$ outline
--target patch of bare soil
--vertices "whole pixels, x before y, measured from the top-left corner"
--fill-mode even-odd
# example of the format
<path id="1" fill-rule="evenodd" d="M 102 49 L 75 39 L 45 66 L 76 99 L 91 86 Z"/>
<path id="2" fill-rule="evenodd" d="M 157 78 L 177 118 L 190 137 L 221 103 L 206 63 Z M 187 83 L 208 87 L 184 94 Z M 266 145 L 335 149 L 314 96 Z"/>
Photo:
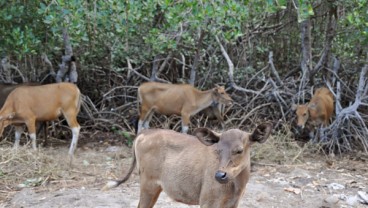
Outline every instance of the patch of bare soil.
<path id="1" fill-rule="evenodd" d="M 27 208 L 33 208 L 112 207 L 137 207 L 139 196 L 139 179 L 136 170 L 128 182 L 114 189 L 107 191 L 100 190 L 109 179 L 120 178 L 129 168 L 131 160 L 131 149 L 117 142 L 113 145 L 98 140 L 91 143 L 86 143 L 78 149 L 72 166 L 69 166 L 67 158 L 67 145 L 61 146 L 44 148 L 36 152 L 31 153 L 32 158 L 20 156 L 16 159 L 4 155 L 0 163 L 0 196 L 0 207 Z M 350 158 L 335 158 L 327 160 L 323 157 L 315 158 L 305 156 L 302 163 L 287 165 L 280 165 L 261 160 L 254 162 L 252 175 L 246 189 L 246 193 L 241 200 L 239 207 L 288 208 L 303 207 L 307 208 L 330 207 L 366 207 L 360 195 L 368 194 L 368 173 L 367 158 L 362 157 Z M 194 207 L 175 202 L 162 192 L 155 207 L 169 208 Z M 9 145 L 1 145 L 0 150 L 3 155 L 13 154 Z M 31 151 L 29 147 L 25 147 L 18 154 L 24 154 Z M 31 169 L 38 170 L 31 172 L 26 172 Z"/>

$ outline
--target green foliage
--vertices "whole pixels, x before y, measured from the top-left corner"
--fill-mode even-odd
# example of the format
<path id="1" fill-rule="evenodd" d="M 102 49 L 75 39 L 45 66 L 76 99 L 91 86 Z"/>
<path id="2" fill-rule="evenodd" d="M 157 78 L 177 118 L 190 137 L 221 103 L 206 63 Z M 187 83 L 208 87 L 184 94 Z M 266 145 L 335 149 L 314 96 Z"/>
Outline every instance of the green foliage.
<path id="1" fill-rule="evenodd" d="M 368 2 L 364 0 L 355 0 L 349 1 L 345 1 L 339 1 L 337 5 L 345 7 L 347 12 L 344 17 L 339 19 L 339 23 L 341 26 L 340 30 L 344 31 L 337 34 L 335 51 L 341 57 L 354 62 L 359 62 L 360 57 L 356 54 L 364 54 L 368 52 L 367 48 L 368 44 Z"/>
<path id="2" fill-rule="evenodd" d="M 127 139 L 127 143 L 128 147 L 132 147 L 134 139 L 132 137 L 129 133 L 124 131 L 120 131 L 120 134 L 123 136 Z"/>
<path id="3" fill-rule="evenodd" d="M 126 138 L 127 142 L 127 144 L 130 148 L 132 145 L 134 140 L 130 134 L 128 134 L 130 133 L 125 131 L 119 130 L 117 126 L 112 126 L 111 129 L 114 133 L 122 136 L 125 138 Z"/>
<path id="4" fill-rule="evenodd" d="M 234 46 L 239 37 L 243 38 L 255 27 L 263 28 L 271 25 L 278 21 L 283 23 L 290 22 L 290 27 L 269 36 L 278 39 L 270 44 L 268 37 L 257 36 L 249 41 L 254 41 L 254 47 L 248 47 L 245 53 L 256 56 L 263 55 L 274 48 L 274 51 L 279 49 L 292 54 L 296 51 L 289 48 L 298 48 L 299 24 L 291 21 L 297 20 L 300 22 L 312 16 L 319 18 L 316 14 L 327 14 L 323 9 L 323 5 L 333 4 L 343 9 L 344 13 L 339 19 L 340 31 L 336 40 L 337 48 L 341 54 L 351 57 L 355 54 L 354 46 L 358 44 L 367 45 L 368 39 L 368 25 L 367 0 L 339 0 L 330 2 L 305 0 L 290 1 L 284 0 L 268 0 L 264 1 L 248 0 L 242 1 L 234 0 L 224 1 L 220 0 L 202 1 L 148 0 L 144 1 L 126 0 L 87 1 L 83 0 L 58 0 L 28 1 L 14 0 L 0 3 L 0 53 L 14 55 L 20 60 L 29 55 L 39 55 L 43 52 L 61 54 L 64 47 L 62 35 L 63 28 L 67 28 L 73 48 L 82 63 L 97 60 L 108 60 L 114 70 L 121 70 L 119 66 L 128 57 L 135 64 L 150 63 L 157 54 L 167 54 L 171 52 L 176 56 L 182 54 L 190 59 L 195 55 L 201 31 L 205 34 L 202 48 L 217 46 L 214 35 L 220 36 L 222 41 Z M 313 32 L 317 46 L 322 46 L 324 30 L 323 20 L 317 27 L 317 22 Z M 290 36 L 288 46 L 284 45 L 286 41 L 279 43 L 284 36 Z M 283 13 L 287 13 L 287 19 L 273 19 Z M 213 59 L 222 60 L 220 56 Z M 234 61 L 239 58 L 235 55 Z M 253 63 L 260 62 L 256 59 Z"/>
<path id="5" fill-rule="evenodd" d="M 17 56 L 21 57 L 25 55 L 35 54 L 39 52 L 40 45 L 41 41 L 40 35 L 44 27 L 38 23 L 41 17 L 35 14 L 37 2 L 33 1 L 12 1 L 4 2 L 0 3 L 0 8 L 4 8 L 0 10 L 0 37 L 1 41 L 0 52 L 5 53 L 12 53 Z"/>
<path id="6" fill-rule="evenodd" d="M 298 7 L 299 5 L 298 12 L 298 22 L 300 23 L 302 22 L 311 16 L 315 15 L 314 14 L 312 3 L 310 0 L 298 0 Z"/>

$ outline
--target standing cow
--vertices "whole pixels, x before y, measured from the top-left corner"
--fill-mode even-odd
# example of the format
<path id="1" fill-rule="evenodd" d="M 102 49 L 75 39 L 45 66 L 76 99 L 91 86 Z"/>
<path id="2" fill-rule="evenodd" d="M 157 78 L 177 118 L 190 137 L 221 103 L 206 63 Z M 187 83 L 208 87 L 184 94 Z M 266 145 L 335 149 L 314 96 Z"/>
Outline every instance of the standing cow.
<path id="1" fill-rule="evenodd" d="M 297 120 L 297 124 L 298 128 L 304 129 L 304 127 L 308 124 L 314 127 L 322 126 L 327 127 L 329 123 L 329 121 L 332 116 L 334 109 L 334 100 L 333 95 L 328 88 L 323 87 L 316 90 L 312 98 L 309 103 L 302 105 L 298 105 L 292 104 L 292 110 L 296 110 Z M 310 136 L 312 138 L 314 133 L 312 129 Z"/>
<path id="2" fill-rule="evenodd" d="M 78 141 L 80 126 L 76 119 L 79 112 L 81 103 L 81 95 L 80 91 L 76 85 L 69 83 L 58 83 L 56 84 L 52 84 L 37 86 L 18 87 L 10 93 L 0 111 L 0 136 L 1 136 L 5 127 L 13 124 L 17 125 L 22 124 L 26 124 L 32 143 L 33 148 L 36 149 L 36 129 L 35 125 L 36 121 L 51 121 L 56 119 L 60 116 L 63 115 L 67 121 L 72 131 L 73 136 L 71 145 L 69 151 L 69 155 L 73 156 Z M 20 132 L 16 128 L 15 147 L 19 147 Z"/>
<path id="3" fill-rule="evenodd" d="M 41 84 L 37 83 L 27 83 L 15 84 L 1 83 L 0 86 L 0 109 L 1 109 L 5 102 L 9 94 L 15 89 L 19 87 L 35 86 L 39 86 Z M 15 133 L 15 137 L 20 137 L 20 135 L 23 130 L 23 126 L 21 125 L 15 125 L 15 129 L 16 129 Z M 45 143 L 46 143 L 47 137 L 47 131 L 46 122 L 42 123 L 44 130 Z M 43 128 L 42 127 L 41 125 L 39 129 Z M 39 132 L 38 130 L 37 133 Z"/>
<path id="4" fill-rule="evenodd" d="M 223 87 L 218 86 L 210 90 L 205 91 L 201 91 L 188 84 L 168 84 L 153 82 L 145 82 L 138 89 L 138 100 L 141 104 L 140 111 L 140 115 L 138 125 L 138 133 L 144 128 L 149 128 L 149 124 L 154 112 L 156 112 L 165 115 L 180 115 L 182 118 L 182 132 L 186 134 L 189 128 L 190 117 L 196 114 L 200 111 L 210 106 L 219 104 L 230 105 L 232 100 Z"/>
<path id="5" fill-rule="evenodd" d="M 234 129 L 223 132 L 222 134 L 214 132 L 206 128 L 199 128 L 194 131 L 194 136 L 178 133 L 174 131 L 161 129 L 151 130 L 143 130 L 137 137 L 133 146 L 133 161 L 128 173 L 122 180 L 108 183 L 103 189 L 115 187 L 128 180 L 136 164 L 140 175 L 140 195 L 139 208 L 149 208 L 153 207 L 162 191 L 174 200 L 180 202 L 190 205 L 197 205 L 208 208 L 234 208 L 238 206 L 239 201 L 245 190 L 245 188 L 250 176 L 250 146 L 256 142 L 262 143 L 266 141 L 270 134 L 272 128 L 271 124 L 260 124 L 251 134 L 238 129 Z"/>

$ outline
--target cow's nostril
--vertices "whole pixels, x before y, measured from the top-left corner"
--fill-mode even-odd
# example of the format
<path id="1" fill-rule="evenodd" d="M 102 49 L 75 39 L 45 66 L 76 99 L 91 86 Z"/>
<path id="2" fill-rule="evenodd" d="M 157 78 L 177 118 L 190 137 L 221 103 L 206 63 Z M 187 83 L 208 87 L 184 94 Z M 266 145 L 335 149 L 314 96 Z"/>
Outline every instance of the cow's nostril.
<path id="1" fill-rule="evenodd" d="M 222 179 L 226 177 L 226 173 L 224 172 L 220 172 L 219 170 L 216 174 L 217 179 L 218 178 L 221 178 Z"/>
<path id="2" fill-rule="evenodd" d="M 221 171 L 217 171 L 215 175 L 216 180 L 221 183 L 227 183 L 228 181 L 228 177 L 226 173 L 226 172 Z"/>

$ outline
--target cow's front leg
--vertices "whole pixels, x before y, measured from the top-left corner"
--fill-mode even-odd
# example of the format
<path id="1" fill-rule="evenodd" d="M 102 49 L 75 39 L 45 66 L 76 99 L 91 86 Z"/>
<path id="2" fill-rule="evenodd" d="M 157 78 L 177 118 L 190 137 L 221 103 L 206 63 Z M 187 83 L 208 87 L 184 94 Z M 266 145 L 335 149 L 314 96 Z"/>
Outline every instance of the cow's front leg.
<path id="1" fill-rule="evenodd" d="M 20 125 L 16 125 L 15 128 L 15 138 L 14 149 L 18 149 L 20 141 L 21 135 L 23 131 L 23 127 Z"/>
<path id="2" fill-rule="evenodd" d="M 139 201 L 138 208 L 153 208 L 162 190 L 161 187 L 154 185 L 150 185 L 148 186 L 143 188 L 141 187 L 140 199 Z"/>
<path id="3" fill-rule="evenodd" d="M 189 130 L 190 116 L 191 115 L 188 115 L 182 114 L 182 128 L 181 132 L 187 134 L 188 130 Z"/>
<path id="4" fill-rule="evenodd" d="M 137 130 L 137 134 L 143 129 L 147 129 L 149 128 L 149 124 L 151 119 L 153 115 L 152 116 L 153 112 L 152 109 L 147 109 L 142 106 L 141 113 L 140 117 L 139 118 Z"/>

